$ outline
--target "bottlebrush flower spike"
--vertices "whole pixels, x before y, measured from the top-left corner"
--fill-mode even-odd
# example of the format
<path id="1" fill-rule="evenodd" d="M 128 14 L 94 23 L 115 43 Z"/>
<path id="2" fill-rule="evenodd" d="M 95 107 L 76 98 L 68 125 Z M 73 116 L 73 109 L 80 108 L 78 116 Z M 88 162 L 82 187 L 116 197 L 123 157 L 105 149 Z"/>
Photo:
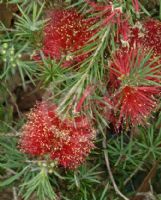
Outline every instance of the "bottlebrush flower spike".
<path id="1" fill-rule="evenodd" d="M 158 20 L 157 20 L 150 18 L 149 20 L 149 18 L 141 22 L 137 22 L 135 27 L 131 29 L 130 39 L 129 40 L 130 46 L 133 46 L 133 44 L 141 44 L 146 50 L 150 50 L 153 49 L 154 53 L 154 57 L 159 56 L 161 55 L 161 22 Z"/>
<path id="2" fill-rule="evenodd" d="M 50 57 L 57 60 L 61 60 L 63 57 L 67 56 L 64 65 L 67 66 L 74 64 L 83 60 L 88 56 L 87 54 L 77 55 L 72 56 L 71 54 L 76 52 L 76 51 L 81 49 L 84 45 L 88 43 L 88 41 L 93 35 L 93 31 L 89 30 L 90 26 L 93 24 L 94 20 L 92 19 L 86 19 L 81 15 L 74 10 L 53 10 L 48 13 L 50 19 L 49 23 L 47 25 L 44 30 L 43 52 L 46 56 Z"/>
<path id="3" fill-rule="evenodd" d="M 83 162 L 90 152 L 94 146 L 93 142 L 95 135 L 95 133 L 87 119 L 83 116 L 74 118 L 74 120 L 66 120 L 62 121 L 58 116 L 56 112 L 56 107 L 52 105 L 52 106 L 44 102 L 37 104 L 37 106 L 33 109 L 29 115 L 27 123 L 24 126 L 22 130 L 22 136 L 20 140 L 20 147 L 23 152 L 35 156 L 42 156 L 46 157 L 47 156 L 57 161 L 58 165 L 65 166 L 63 167 L 72 169 L 76 168 Z"/>
<path id="4" fill-rule="evenodd" d="M 151 54 L 146 54 L 146 52 L 139 50 L 139 46 L 137 47 L 131 47 L 131 49 L 125 50 L 121 49 L 116 52 L 111 63 L 110 74 L 109 88 L 109 92 L 111 95 L 112 106 L 116 108 L 114 109 L 118 123 L 118 129 L 124 120 L 127 124 L 127 125 L 132 124 L 132 125 L 143 124 L 146 118 L 150 116 L 151 112 L 156 108 L 157 97 L 160 97 L 161 93 L 161 77 L 159 74 L 161 69 L 161 65 L 158 65 L 158 62 L 151 62 Z"/>
<path id="5" fill-rule="evenodd" d="M 83 162 L 94 146 L 92 141 L 94 138 L 94 133 L 92 129 L 90 127 L 88 122 L 84 119 L 80 117 L 81 118 L 77 118 L 75 122 L 77 124 L 72 124 L 68 126 L 68 130 L 70 130 L 68 134 L 69 134 L 69 140 L 62 145 L 62 148 L 57 149 L 57 150 L 52 152 L 51 154 L 51 158 L 54 159 L 58 160 L 59 164 L 65 167 L 67 167 L 73 169 L 77 167 Z"/>
<path id="6" fill-rule="evenodd" d="M 151 87 L 151 86 L 148 87 L 126 86 L 114 97 L 114 101 L 118 103 L 115 104 L 115 109 L 120 112 L 119 117 L 117 124 L 118 128 L 119 128 L 122 123 L 125 122 L 128 127 L 131 123 L 133 126 L 141 124 L 145 124 L 147 118 L 156 107 L 157 105 L 157 101 L 155 97 L 153 96 L 159 94 L 160 90 L 156 87 L 155 86 Z"/>
<path id="7" fill-rule="evenodd" d="M 22 133 L 22 137 L 20 141 L 20 148 L 21 148 L 23 152 L 33 155 L 43 155 L 48 153 L 51 151 L 52 141 L 54 139 L 51 131 L 49 131 L 48 126 L 47 120 L 52 120 L 48 117 L 46 118 L 47 113 L 45 112 L 49 112 L 46 109 L 46 104 L 42 103 L 43 104 L 39 104 L 33 109 L 32 109 L 28 116 L 28 120 L 26 124 L 23 126 Z"/>

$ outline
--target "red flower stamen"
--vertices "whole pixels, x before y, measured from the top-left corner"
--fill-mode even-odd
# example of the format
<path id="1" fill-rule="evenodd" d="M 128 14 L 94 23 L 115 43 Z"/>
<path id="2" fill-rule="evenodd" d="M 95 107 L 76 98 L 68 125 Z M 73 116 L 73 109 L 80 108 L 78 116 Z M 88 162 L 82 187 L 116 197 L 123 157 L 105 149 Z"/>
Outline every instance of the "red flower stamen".
<path id="1" fill-rule="evenodd" d="M 151 112 L 157 107 L 157 96 L 160 96 L 161 89 L 159 75 L 161 67 L 157 61 L 152 63 L 152 57 L 149 53 L 149 59 L 147 59 L 147 53 L 143 50 L 139 50 L 140 46 L 137 47 L 132 47 L 129 49 L 121 49 L 117 51 L 114 55 L 111 63 L 110 74 L 109 88 L 108 90 L 110 94 L 112 102 L 117 120 L 118 128 L 120 127 L 121 123 L 126 122 L 127 126 L 131 125 L 143 124 L 146 120 L 146 118 L 150 116 Z"/>
<path id="2" fill-rule="evenodd" d="M 33 109 L 29 115 L 27 123 L 23 126 L 22 135 L 20 142 L 20 147 L 22 150 L 24 152 L 34 156 L 47 156 L 52 159 L 56 160 L 58 164 L 71 169 L 77 168 L 80 164 L 84 162 L 85 159 L 88 155 L 93 147 L 94 147 L 93 140 L 95 136 L 95 133 L 86 117 L 77 117 L 72 120 L 66 120 L 62 121 L 58 116 L 56 112 L 56 107 L 43 102 L 39 104 Z"/>
<path id="3" fill-rule="evenodd" d="M 154 57 L 159 56 L 161 55 L 161 22 L 158 20 L 152 19 L 148 19 L 146 20 L 141 22 L 137 22 L 136 26 L 135 27 L 131 29 L 131 32 L 129 40 L 130 46 L 133 46 L 135 42 L 135 44 L 140 44 L 147 50 L 151 50 L 151 48 L 154 52 Z"/>
<path id="4" fill-rule="evenodd" d="M 116 111 L 120 110 L 119 119 L 117 125 L 118 123 L 118 128 L 124 121 L 127 125 L 128 126 L 130 124 L 134 125 L 143 124 L 146 122 L 146 119 L 151 113 L 155 108 L 157 106 L 156 102 L 157 102 L 153 95 L 159 94 L 160 90 L 155 87 L 139 87 L 125 86 L 120 92 L 120 93 L 115 96 L 115 101 L 119 103 L 116 104 Z"/>
<path id="5" fill-rule="evenodd" d="M 46 56 L 48 56 L 53 59 L 60 60 L 67 55 L 65 63 L 64 61 L 64 66 L 68 66 L 80 62 L 86 58 L 89 55 L 85 54 L 80 55 L 80 52 L 77 56 L 72 54 L 81 49 L 84 45 L 88 43 L 89 39 L 93 36 L 93 31 L 89 30 L 90 26 L 94 23 L 93 19 L 83 19 L 85 18 L 74 10 L 54 10 L 49 12 L 49 16 L 50 20 L 44 30 L 43 52 Z"/>

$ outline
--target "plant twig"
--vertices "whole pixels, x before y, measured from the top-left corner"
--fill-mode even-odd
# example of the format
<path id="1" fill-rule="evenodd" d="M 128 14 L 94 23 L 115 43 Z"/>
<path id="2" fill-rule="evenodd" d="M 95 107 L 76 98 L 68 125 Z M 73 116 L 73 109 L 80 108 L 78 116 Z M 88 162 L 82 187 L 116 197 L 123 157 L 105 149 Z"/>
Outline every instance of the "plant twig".
<path id="1" fill-rule="evenodd" d="M 142 170 L 142 166 L 144 165 L 145 161 L 149 155 L 151 153 L 147 153 L 143 158 L 142 162 L 141 162 L 131 175 L 125 180 L 123 184 L 124 184 L 124 186 L 131 180 L 134 175 L 136 175 L 136 173 L 140 170 Z"/>
<path id="2" fill-rule="evenodd" d="M 104 153 L 106 165 L 108 172 L 109 176 L 115 191 L 121 198 L 125 200 L 130 200 L 123 194 L 122 194 L 117 185 L 114 179 L 110 166 L 108 153 L 105 149 L 104 152 Z M 103 143 L 103 148 L 106 149 L 106 139 L 104 136 Z"/>
<path id="3" fill-rule="evenodd" d="M 0 136 L 13 137 L 20 137 L 21 135 L 22 134 L 18 132 L 16 133 L 0 133 Z"/>
<path id="4" fill-rule="evenodd" d="M 13 187 L 13 200 L 18 200 L 17 192 L 15 187 Z"/>
<path id="5" fill-rule="evenodd" d="M 155 161 L 153 164 L 152 168 L 151 169 L 147 175 L 138 189 L 138 192 L 147 192 L 149 189 L 149 181 L 153 178 L 155 177 L 158 166 L 158 161 Z"/>

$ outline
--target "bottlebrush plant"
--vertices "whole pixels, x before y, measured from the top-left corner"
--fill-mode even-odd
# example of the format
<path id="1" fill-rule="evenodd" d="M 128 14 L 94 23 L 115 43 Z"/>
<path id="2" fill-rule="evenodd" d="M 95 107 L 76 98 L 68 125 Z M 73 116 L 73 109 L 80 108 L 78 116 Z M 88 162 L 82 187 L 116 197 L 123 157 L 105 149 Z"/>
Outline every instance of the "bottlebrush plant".
<path id="1" fill-rule="evenodd" d="M 9 195 L 8 199 L 37 200 L 119 200 L 127 200 L 160 199 L 161 193 L 160 187 L 161 125 L 161 4 L 151 0 L 147 2 L 142 0 L 114 1 L 94 0 L 66 0 L 62 1 L 56 0 L 38 0 L 32 2 L 28 0 L 9 0 L 0 2 L 0 188 L 0 199 L 6 199 L 3 195 Z"/>

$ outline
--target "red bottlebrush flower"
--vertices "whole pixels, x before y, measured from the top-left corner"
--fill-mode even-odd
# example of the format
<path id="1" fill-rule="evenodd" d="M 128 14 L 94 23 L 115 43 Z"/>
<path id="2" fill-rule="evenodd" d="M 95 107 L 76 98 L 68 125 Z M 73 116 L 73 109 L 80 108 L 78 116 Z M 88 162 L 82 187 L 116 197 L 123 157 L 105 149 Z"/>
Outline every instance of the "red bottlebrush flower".
<path id="1" fill-rule="evenodd" d="M 44 30 L 44 34 L 43 51 L 45 55 L 57 60 L 61 60 L 63 57 L 67 56 L 66 59 L 65 66 L 79 62 L 83 60 L 88 56 L 86 55 L 80 55 L 72 57 L 70 54 L 71 54 L 82 48 L 85 44 L 87 44 L 89 40 L 93 35 L 93 31 L 89 30 L 90 26 L 93 24 L 93 20 L 85 19 L 84 20 L 83 16 L 78 13 L 74 10 L 52 10 L 54 11 L 50 11 L 49 16 L 50 20 Z"/>
<path id="2" fill-rule="evenodd" d="M 47 119 L 46 116 L 47 114 L 48 116 L 48 112 L 46 109 L 46 104 L 38 104 L 30 113 L 28 116 L 28 121 L 24 126 L 22 130 L 22 137 L 20 141 L 20 146 L 23 151 L 24 152 L 33 155 L 43 155 L 48 153 L 51 151 L 51 147 L 53 138 L 53 135 L 51 131 L 49 131 L 48 121 L 46 120 L 52 120 L 48 117 Z"/>
<path id="3" fill-rule="evenodd" d="M 131 29 L 130 40 L 129 42 L 132 47 L 134 43 L 139 44 L 141 44 L 145 49 L 149 50 L 153 49 L 154 53 L 154 57 L 156 56 L 160 56 L 161 54 L 161 22 L 158 20 L 152 19 L 148 19 L 146 20 L 141 22 L 137 22 L 136 26 L 135 27 Z"/>
<path id="4" fill-rule="evenodd" d="M 89 129 L 89 125 L 87 121 L 85 123 L 84 119 L 80 119 L 82 118 L 78 119 L 77 118 L 76 125 L 72 124 L 67 128 L 70 130 L 69 137 L 70 137 L 67 143 L 62 146 L 62 148 L 52 152 L 51 157 L 53 159 L 55 159 L 59 161 L 60 165 L 67 167 L 72 169 L 75 168 L 81 164 L 90 152 L 91 148 L 95 147 L 94 146 L 92 142 L 93 138 L 94 138 L 94 134 L 93 134 L 91 129 Z M 84 125 L 82 123 L 83 121 Z"/>
<path id="5" fill-rule="evenodd" d="M 134 125 L 139 124 L 143 124 L 145 118 L 149 116 L 151 112 L 155 109 L 157 100 L 156 96 L 159 96 L 161 91 L 161 87 L 159 84 L 161 80 L 159 75 L 161 67 L 156 60 L 156 62 L 152 62 L 151 54 L 147 54 L 143 49 L 139 50 L 139 46 L 137 47 L 132 47 L 129 49 L 121 49 L 117 51 L 113 57 L 111 64 L 110 71 L 110 76 L 109 87 L 108 91 L 110 94 L 110 99 L 114 108 L 116 115 L 118 127 L 120 127 L 120 125 L 124 120 L 128 125 L 130 124 Z M 110 116 L 113 118 L 112 112 L 108 119 L 111 121 Z"/>
<path id="6" fill-rule="evenodd" d="M 131 66 L 131 62 L 132 60 L 136 60 L 138 54 L 138 50 L 133 48 L 132 49 L 126 50 L 125 51 L 121 49 L 115 52 L 114 56 L 113 57 L 110 65 L 110 69 L 109 73 L 110 77 L 109 76 L 110 84 L 111 89 L 118 89 L 120 85 L 122 80 L 126 79 L 129 75 L 131 71 L 135 66 L 135 63 L 133 61 L 133 66 Z M 138 65 L 136 66 L 137 68 L 138 66 Z"/>
<path id="7" fill-rule="evenodd" d="M 120 126 L 123 121 L 126 122 L 127 126 L 130 124 L 134 125 L 143 124 L 145 123 L 146 119 L 156 107 L 156 100 L 153 95 L 155 95 L 159 93 L 160 91 L 155 86 L 153 87 L 138 87 L 126 86 L 114 97 L 114 101 L 117 102 L 115 105 L 116 110 L 120 110 L 119 119 L 117 123 L 118 127 L 120 127 Z"/>
<path id="8" fill-rule="evenodd" d="M 37 105 L 30 113 L 28 118 L 28 122 L 24 125 L 20 142 L 20 147 L 24 153 L 28 153 L 29 154 L 39 156 L 48 156 L 52 159 L 56 160 L 58 164 L 68 168 L 73 169 L 79 166 L 83 162 L 90 152 L 94 146 L 93 141 L 95 134 L 88 121 L 85 117 L 77 117 L 72 120 L 66 120 L 62 121 L 56 113 L 56 106 L 50 106 L 44 102 Z"/>

